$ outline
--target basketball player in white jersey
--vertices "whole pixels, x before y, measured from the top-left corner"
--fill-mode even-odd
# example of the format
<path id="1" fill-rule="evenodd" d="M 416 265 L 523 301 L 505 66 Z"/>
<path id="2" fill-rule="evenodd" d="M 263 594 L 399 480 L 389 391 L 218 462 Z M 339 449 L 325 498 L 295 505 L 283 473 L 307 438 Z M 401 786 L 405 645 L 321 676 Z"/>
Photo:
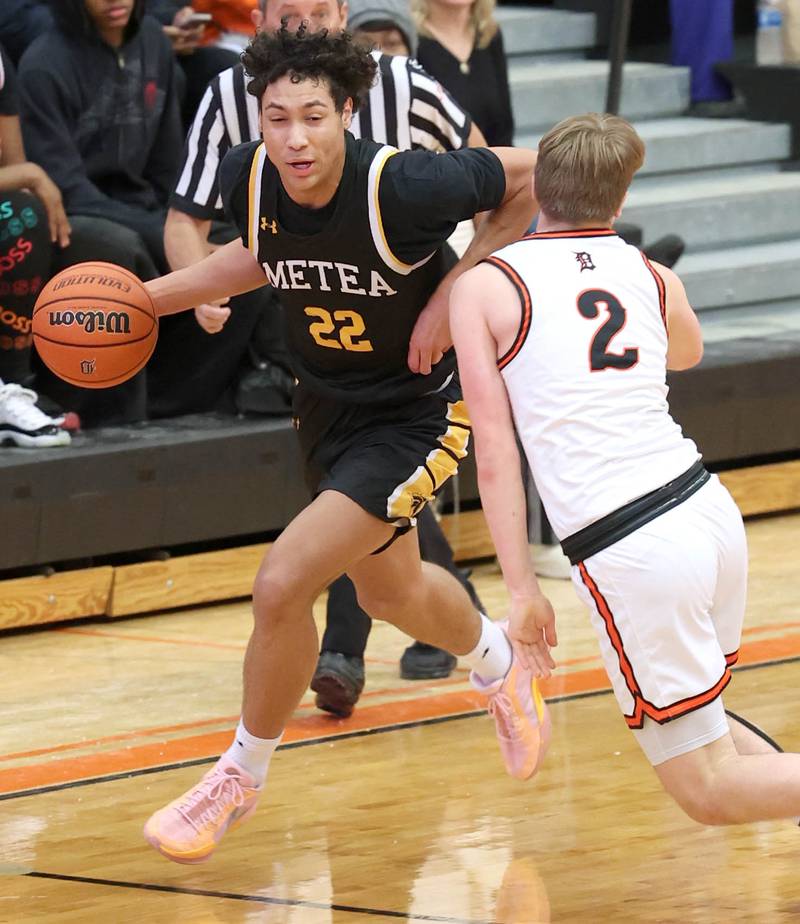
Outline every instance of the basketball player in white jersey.
<path id="1" fill-rule="evenodd" d="M 690 368 L 702 358 L 701 329 L 678 277 L 622 241 L 612 229 L 633 176 L 644 161 L 644 145 L 632 126 L 616 116 L 584 115 L 562 121 L 542 139 L 533 183 L 541 209 L 537 232 L 499 251 L 460 278 L 451 295 L 451 328 L 475 439 L 481 498 L 511 598 L 509 634 L 521 658 L 543 677 L 555 666 L 549 649 L 557 643 L 553 608 L 540 591 L 530 559 L 515 426 L 550 521 L 571 563 L 573 584 L 590 613 L 619 706 L 666 790 L 693 819 L 710 825 L 800 816 L 800 755 L 784 754 L 764 733 L 724 710 L 721 696 L 737 658 L 746 593 L 747 552 L 741 515 L 720 481 L 704 469 L 695 445 L 669 416 L 665 370 Z"/>

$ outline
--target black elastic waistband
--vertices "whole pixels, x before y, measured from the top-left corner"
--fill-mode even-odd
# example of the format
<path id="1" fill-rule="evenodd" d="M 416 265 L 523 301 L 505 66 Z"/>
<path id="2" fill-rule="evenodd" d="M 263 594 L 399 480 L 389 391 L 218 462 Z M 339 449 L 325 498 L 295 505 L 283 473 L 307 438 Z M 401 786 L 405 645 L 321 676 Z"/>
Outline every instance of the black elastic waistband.
<path id="1" fill-rule="evenodd" d="M 573 565 L 603 550 L 686 500 L 708 481 L 711 476 L 699 459 L 686 472 L 660 487 L 612 512 L 561 541 L 562 550 Z"/>

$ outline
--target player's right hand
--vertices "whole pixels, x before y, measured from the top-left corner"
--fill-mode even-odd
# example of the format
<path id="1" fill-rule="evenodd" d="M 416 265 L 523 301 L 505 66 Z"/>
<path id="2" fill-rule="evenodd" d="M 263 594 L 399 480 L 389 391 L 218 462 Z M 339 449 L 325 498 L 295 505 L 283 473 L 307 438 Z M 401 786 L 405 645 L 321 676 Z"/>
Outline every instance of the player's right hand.
<path id="1" fill-rule="evenodd" d="M 194 311 L 197 322 L 206 333 L 211 334 L 219 333 L 223 328 L 231 313 L 231 309 L 227 307 L 228 299 L 224 299 L 219 302 L 197 306 Z"/>
<path id="2" fill-rule="evenodd" d="M 520 597 L 512 597 L 508 625 L 508 636 L 523 666 L 533 671 L 536 677 L 541 678 L 549 677 L 556 666 L 549 649 L 557 644 L 554 610 L 549 600 L 542 594 Z"/>

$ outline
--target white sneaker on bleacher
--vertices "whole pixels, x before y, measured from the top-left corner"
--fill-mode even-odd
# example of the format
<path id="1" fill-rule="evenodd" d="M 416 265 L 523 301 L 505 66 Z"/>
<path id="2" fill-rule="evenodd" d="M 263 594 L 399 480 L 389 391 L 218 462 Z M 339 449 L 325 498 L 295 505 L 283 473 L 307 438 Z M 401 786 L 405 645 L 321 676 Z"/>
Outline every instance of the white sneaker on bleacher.
<path id="1" fill-rule="evenodd" d="M 55 420 L 36 407 L 37 394 L 33 391 L 13 383 L 0 385 L 0 445 L 9 442 L 23 448 L 40 448 L 69 445 L 72 437 L 67 431 L 60 428 Z"/>

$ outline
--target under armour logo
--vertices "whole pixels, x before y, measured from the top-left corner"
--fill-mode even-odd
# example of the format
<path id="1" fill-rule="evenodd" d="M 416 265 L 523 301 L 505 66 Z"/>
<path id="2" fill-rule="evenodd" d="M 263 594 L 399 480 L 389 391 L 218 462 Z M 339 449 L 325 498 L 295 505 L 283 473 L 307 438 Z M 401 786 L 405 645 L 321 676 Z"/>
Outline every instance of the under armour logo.
<path id="1" fill-rule="evenodd" d="M 261 217 L 260 226 L 261 231 L 270 230 L 273 235 L 277 233 L 277 224 L 276 220 L 270 220 L 265 217 Z"/>
<path id="2" fill-rule="evenodd" d="M 590 253 L 586 252 L 575 252 L 576 259 L 580 267 L 581 274 L 585 270 L 595 270 L 596 266 L 594 264 Z"/>
<path id="3" fill-rule="evenodd" d="M 96 360 L 85 360 L 80 362 L 81 373 L 84 375 L 90 375 L 94 374 L 96 366 Z"/>

